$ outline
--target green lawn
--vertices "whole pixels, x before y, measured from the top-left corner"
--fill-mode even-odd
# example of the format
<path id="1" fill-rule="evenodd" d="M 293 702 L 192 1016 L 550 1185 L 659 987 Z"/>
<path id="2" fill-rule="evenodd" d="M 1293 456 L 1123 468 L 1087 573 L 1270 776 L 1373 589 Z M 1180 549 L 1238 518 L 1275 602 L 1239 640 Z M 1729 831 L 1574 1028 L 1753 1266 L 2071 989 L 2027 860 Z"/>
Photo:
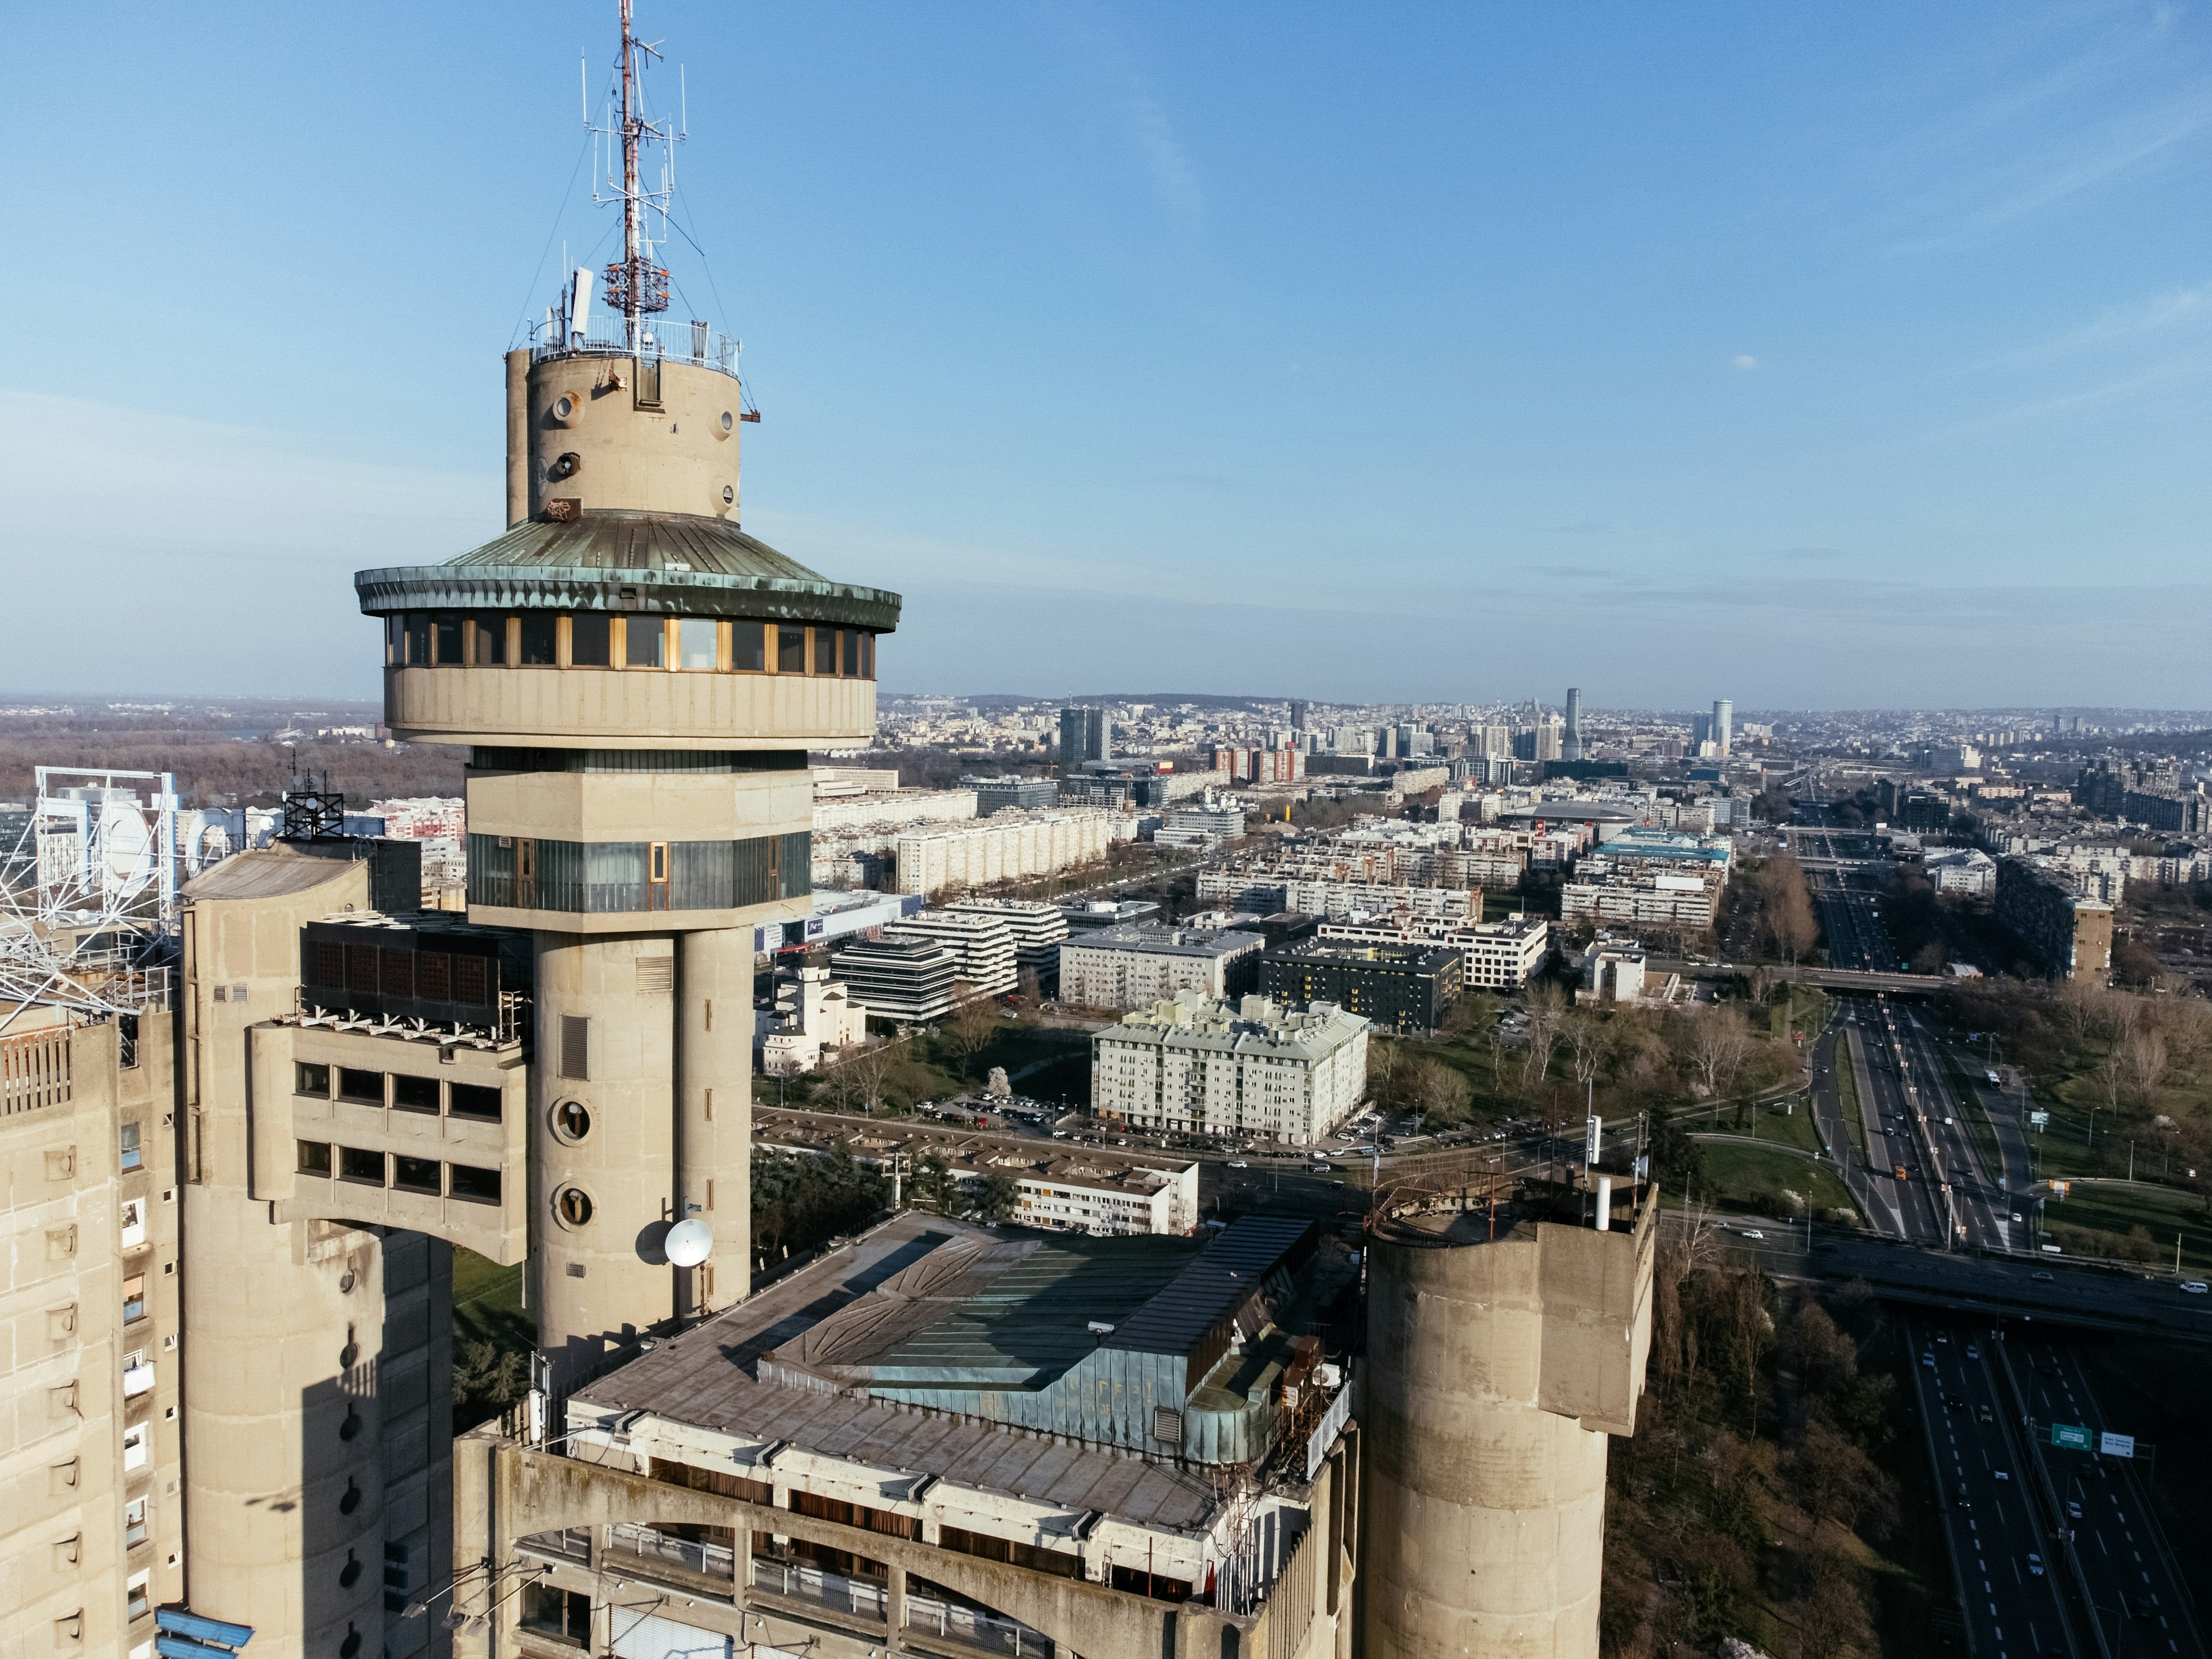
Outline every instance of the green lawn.
<path id="1" fill-rule="evenodd" d="M 2049 1200 L 2043 1210 L 2045 1227 L 2078 1229 L 2127 1238 L 2138 1225 L 2150 1233 L 2148 1266 L 2172 1270 L 2176 1235 L 2181 1235 L 2183 1267 L 2202 1273 L 2212 1266 L 2212 1218 L 2197 1197 L 2153 1186 L 2075 1186 L 2067 1199 Z M 2077 1242 L 2087 1251 L 2098 1242 L 2083 1238 Z"/>
<path id="2" fill-rule="evenodd" d="M 1853 1060 L 1854 1049 L 1849 1031 L 1839 1033 L 1833 1048 L 1833 1070 L 1841 1114 L 1848 1136 L 1863 1164 L 1866 1155 L 1864 1127 L 1856 1085 L 1856 1069 Z"/>
<path id="3" fill-rule="evenodd" d="M 1792 1212 L 1780 1194 L 1785 1190 L 1795 1193 L 1812 1209 L 1856 1209 L 1857 1206 L 1832 1168 L 1785 1152 L 1726 1140 L 1705 1139 L 1698 1142 L 1714 1206 L 1725 1211 L 1785 1216 Z"/>

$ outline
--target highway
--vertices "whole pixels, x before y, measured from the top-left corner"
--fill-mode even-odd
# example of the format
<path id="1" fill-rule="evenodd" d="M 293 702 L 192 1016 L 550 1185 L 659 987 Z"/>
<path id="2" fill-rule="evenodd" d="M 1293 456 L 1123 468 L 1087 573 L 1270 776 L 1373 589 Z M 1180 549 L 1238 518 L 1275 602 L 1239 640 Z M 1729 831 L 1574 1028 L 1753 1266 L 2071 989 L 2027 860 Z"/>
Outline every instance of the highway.
<path id="1" fill-rule="evenodd" d="M 2021 1427 L 2049 1482 L 2043 1486 L 2054 1532 L 2061 1523 L 2069 1535 L 2072 1560 L 2098 1627 L 2089 1634 L 2107 1659 L 2147 1655 L 2160 1659 L 2203 1659 L 2205 1650 L 2180 1572 L 2143 1496 L 2137 1460 L 2053 1446 L 2052 1424 L 2085 1428 L 2094 1449 L 2101 1430 L 2126 1428 L 2105 1418 L 2072 1340 L 2009 1344 L 2012 1375 L 2025 1399 L 2028 1421 Z"/>
<path id="2" fill-rule="evenodd" d="M 2066 1614 L 2059 1577 L 2051 1563 L 2048 1520 L 2040 1515 L 2015 1416 L 1994 1366 L 1995 1331 L 1973 1324 L 1909 1316 L 1901 1325 L 1912 1356 L 1915 1396 L 1927 1435 L 1971 1650 L 1983 1659 L 2038 1659 L 2081 1653 Z"/>

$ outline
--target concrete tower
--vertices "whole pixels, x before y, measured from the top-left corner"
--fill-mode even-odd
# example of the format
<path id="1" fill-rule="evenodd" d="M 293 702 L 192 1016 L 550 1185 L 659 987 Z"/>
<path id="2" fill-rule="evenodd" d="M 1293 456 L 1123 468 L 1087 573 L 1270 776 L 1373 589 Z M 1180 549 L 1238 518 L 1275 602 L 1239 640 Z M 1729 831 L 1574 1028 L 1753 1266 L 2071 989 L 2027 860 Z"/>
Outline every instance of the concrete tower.
<path id="1" fill-rule="evenodd" d="M 664 1322 L 727 1305 L 748 1290 L 751 976 L 755 926 L 802 918 L 811 910 L 811 747 L 868 743 L 875 728 L 876 638 L 896 625 L 897 595 L 831 582 L 741 532 L 738 520 L 740 430 L 749 419 L 730 342 L 665 319 L 666 283 L 641 230 L 653 202 L 637 186 L 636 147 L 662 135 L 630 112 L 634 49 L 624 3 L 622 88 L 626 244 L 594 314 L 588 273 L 580 271 L 536 343 L 506 356 L 508 532 L 446 564 L 364 570 L 355 580 L 362 611 L 385 619 L 386 720 L 399 738 L 468 745 L 469 918 L 533 935 L 536 967 L 529 1135 L 530 1297 L 557 1388 L 590 1374 L 606 1353 Z M 706 1222 L 713 1251 L 696 1266 L 672 1262 L 663 1245 L 672 1226 Z"/>
<path id="2" fill-rule="evenodd" d="M 1364 1645 L 1369 1659 L 1595 1659 L 1597 1650 L 1607 1434 L 1632 1433 L 1649 1344 L 1656 1193 L 1605 1213 L 1610 1194 L 1533 1188 L 1492 1212 L 1480 1192 L 1424 1197 L 1383 1211 L 1371 1237 L 1364 1416 L 1368 1434 Z"/>
<path id="3" fill-rule="evenodd" d="M 1722 698 L 1713 702 L 1711 718 L 1711 740 L 1715 744 L 1717 755 L 1724 757 L 1729 756 L 1732 740 L 1732 701 Z"/>
<path id="4" fill-rule="evenodd" d="M 1564 734 L 1562 738 L 1560 757 L 1563 761 L 1577 762 L 1585 758 L 1580 729 L 1581 702 L 1579 688 L 1570 687 L 1566 697 Z"/>

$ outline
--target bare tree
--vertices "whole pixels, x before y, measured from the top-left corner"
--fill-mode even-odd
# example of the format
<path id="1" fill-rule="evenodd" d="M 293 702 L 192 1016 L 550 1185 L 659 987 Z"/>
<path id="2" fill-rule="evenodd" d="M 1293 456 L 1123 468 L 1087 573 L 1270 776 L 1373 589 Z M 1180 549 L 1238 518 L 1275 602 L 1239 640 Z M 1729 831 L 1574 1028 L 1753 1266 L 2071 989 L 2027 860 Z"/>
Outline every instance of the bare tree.
<path id="1" fill-rule="evenodd" d="M 1747 1025 L 1741 1013 L 1732 1006 L 1717 1007 L 1690 1020 L 1688 1027 L 1688 1060 L 1707 1097 L 1717 1097 L 1732 1085 L 1748 1052 L 1750 1038 Z"/>
<path id="2" fill-rule="evenodd" d="M 1559 1038 L 1560 1024 L 1564 1010 L 1564 999 L 1557 986 L 1547 981 L 1531 983 L 1523 999 L 1528 1031 L 1522 1073 L 1524 1086 L 1534 1087 L 1547 1076 Z"/>
<path id="3" fill-rule="evenodd" d="M 1466 1078 L 1456 1070 L 1432 1058 L 1423 1055 L 1412 1060 L 1405 1068 L 1405 1092 L 1429 1122 L 1446 1127 L 1464 1121 L 1473 1091 Z"/>
<path id="4" fill-rule="evenodd" d="M 1400 1109 L 1400 1075 L 1406 1055 L 1400 1043 L 1385 1039 L 1378 1033 L 1371 1036 L 1367 1046 L 1367 1078 L 1370 1096 L 1376 1105 L 1388 1112 Z"/>
<path id="5" fill-rule="evenodd" d="M 1767 860 L 1757 876 L 1762 900 L 1762 924 L 1776 952 L 1786 963 L 1794 963 L 1812 949 L 1818 932 L 1808 889 L 1802 866 L 1795 857 L 1785 854 Z"/>
<path id="6" fill-rule="evenodd" d="M 2164 1036 L 2154 1025 L 2141 1024 L 2116 1044 L 2127 1089 L 2141 1109 L 2147 1111 L 2154 1107 L 2157 1091 L 2168 1070 L 2168 1051 Z"/>
<path id="7" fill-rule="evenodd" d="M 990 997 L 974 994 L 972 987 L 963 984 L 955 989 L 963 998 L 938 1031 L 939 1042 L 951 1052 L 964 1074 L 969 1060 L 994 1038 L 1001 1023 L 997 1003 Z"/>
<path id="8" fill-rule="evenodd" d="M 1561 1030 L 1570 1049 L 1573 1072 L 1577 1083 L 1588 1087 L 1603 1066 L 1612 1047 L 1610 1029 L 1600 1014 L 1590 1009 L 1578 1008 L 1568 1011 L 1562 1018 Z"/>

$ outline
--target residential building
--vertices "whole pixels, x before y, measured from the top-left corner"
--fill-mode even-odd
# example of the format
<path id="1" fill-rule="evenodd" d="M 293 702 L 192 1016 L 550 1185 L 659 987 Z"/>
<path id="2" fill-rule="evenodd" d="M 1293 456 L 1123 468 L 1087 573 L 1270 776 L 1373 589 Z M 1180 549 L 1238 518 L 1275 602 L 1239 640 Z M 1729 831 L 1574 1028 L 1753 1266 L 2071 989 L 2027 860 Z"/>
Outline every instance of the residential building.
<path id="1" fill-rule="evenodd" d="M 1092 900 L 1059 908 L 1071 935 L 1155 920 L 1160 916 L 1160 905 L 1157 901 L 1123 899 L 1120 900 Z"/>
<path id="2" fill-rule="evenodd" d="M 1286 1004 L 1326 1002 L 1343 1007 L 1382 1029 L 1402 1033 L 1434 1030 L 1463 990 L 1463 961 L 1460 951 L 1441 945 L 1354 944 L 1318 939 L 1267 951 L 1260 964 L 1261 989 L 1270 999 Z"/>
<path id="3" fill-rule="evenodd" d="M 1689 866 L 1672 874 L 1663 869 L 1623 866 L 1601 854 L 1583 860 L 1572 878 L 1560 889 L 1562 921 L 1570 924 L 1610 926 L 1643 925 L 1679 931 L 1708 930 L 1712 927 L 1725 881 L 1724 874 L 1710 867 Z"/>
<path id="4" fill-rule="evenodd" d="M 1092 1110 L 1147 1130 L 1301 1144 L 1320 1140 L 1352 1114 L 1364 1091 L 1369 1022 L 1337 1006 L 1322 1002 L 1299 1010 L 1265 997 L 1248 995 L 1232 1005 L 1185 993 L 1095 1034 L 1092 1040 Z"/>
<path id="5" fill-rule="evenodd" d="M 2114 911 L 2110 902 L 2076 895 L 2065 873 L 2026 858 L 2007 857 L 1998 862 L 1994 902 L 1994 916 L 2012 933 L 2040 970 L 2055 980 L 2078 980 L 2099 987 L 2109 982 Z"/>
<path id="6" fill-rule="evenodd" d="M 1088 809 L 1027 812 L 1008 808 L 974 824 L 902 833 L 895 840 L 896 883 L 900 893 L 932 896 L 949 890 L 962 892 L 997 883 L 1050 874 L 1103 860 L 1120 822 L 1118 814 Z"/>
<path id="7" fill-rule="evenodd" d="M 897 1173 L 906 1182 L 927 1158 L 939 1161 L 959 1189 L 973 1193 L 994 1173 L 1011 1177 L 1018 1192 L 1014 1220 L 1024 1225 L 1108 1236 L 1131 1234 L 1188 1237 L 1199 1221 L 1199 1170 L 1188 1158 L 1123 1148 L 1082 1146 L 939 1126 L 917 1119 L 889 1121 L 778 1109 L 757 1113 L 756 1145 L 760 1150 L 819 1156 L 841 1152 L 860 1165 Z"/>
<path id="8" fill-rule="evenodd" d="M 1584 948 L 1580 959 L 1580 983 L 1576 998 L 1578 1002 L 1629 1005 L 1643 1001 L 1647 995 L 1648 954 L 1638 942 L 1601 933 Z"/>
<path id="9" fill-rule="evenodd" d="M 1922 866 L 1933 889 L 1939 893 L 1984 896 L 1994 891 L 1996 879 L 1996 862 L 1978 848 L 1944 848 L 1925 855 Z"/>
<path id="10" fill-rule="evenodd" d="M 1006 775 L 995 777 L 965 777 L 961 780 L 962 787 L 975 793 L 976 817 L 988 817 L 1006 808 L 1030 811 L 1050 808 L 1059 803 L 1059 784 L 1048 778 Z"/>
<path id="11" fill-rule="evenodd" d="M 1083 933 L 1069 938 L 1060 945 L 1060 996 L 1062 1002 L 1112 1011 L 1147 1007 L 1187 991 L 1216 1000 L 1241 995 L 1252 986 L 1266 940 L 1256 933 L 1191 929 L 1141 924 Z"/>
<path id="12" fill-rule="evenodd" d="M 2124 795 L 2123 813 L 2130 821 L 2142 823 L 2153 833 L 2195 836 L 2212 833 L 2212 798 L 2200 787 L 2188 792 L 2130 790 Z"/>

